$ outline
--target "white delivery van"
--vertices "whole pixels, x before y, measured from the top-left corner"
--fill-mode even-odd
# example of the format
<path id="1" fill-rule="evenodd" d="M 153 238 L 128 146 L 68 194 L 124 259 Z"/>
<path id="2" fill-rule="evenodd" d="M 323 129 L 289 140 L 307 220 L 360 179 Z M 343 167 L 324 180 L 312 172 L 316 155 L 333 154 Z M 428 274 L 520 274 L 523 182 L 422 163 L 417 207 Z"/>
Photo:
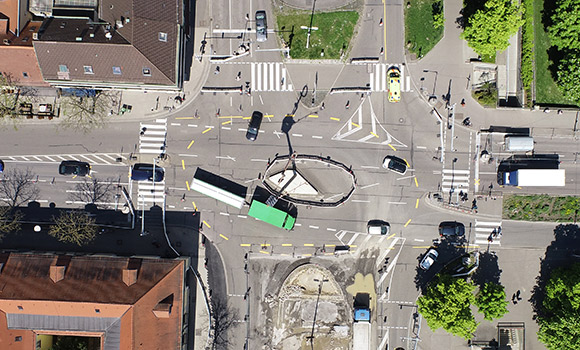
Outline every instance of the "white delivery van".
<path id="1" fill-rule="evenodd" d="M 526 136 L 511 136 L 509 135 L 505 137 L 505 150 L 511 152 L 528 152 L 533 151 L 534 147 L 534 141 L 532 137 Z"/>

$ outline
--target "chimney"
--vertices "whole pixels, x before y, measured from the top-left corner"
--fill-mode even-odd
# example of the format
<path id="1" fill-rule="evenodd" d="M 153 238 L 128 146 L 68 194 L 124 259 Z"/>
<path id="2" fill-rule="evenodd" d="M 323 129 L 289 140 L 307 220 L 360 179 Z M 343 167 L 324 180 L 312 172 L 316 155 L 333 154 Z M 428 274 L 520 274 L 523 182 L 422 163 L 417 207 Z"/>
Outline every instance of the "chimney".
<path id="1" fill-rule="evenodd" d="M 138 274 L 140 269 L 141 263 L 141 259 L 133 258 L 129 258 L 127 266 L 124 270 L 123 268 L 122 278 L 124 283 L 128 286 L 130 286 L 136 283 L 138 278 Z"/>
<path id="2" fill-rule="evenodd" d="M 70 263 L 72 256 L 66 255 L 60 255 L 56 260 L 50 267 L 50 277 L 53 282 L 56 283 L 64 279 L 65 277 L 66 270 Z"/>

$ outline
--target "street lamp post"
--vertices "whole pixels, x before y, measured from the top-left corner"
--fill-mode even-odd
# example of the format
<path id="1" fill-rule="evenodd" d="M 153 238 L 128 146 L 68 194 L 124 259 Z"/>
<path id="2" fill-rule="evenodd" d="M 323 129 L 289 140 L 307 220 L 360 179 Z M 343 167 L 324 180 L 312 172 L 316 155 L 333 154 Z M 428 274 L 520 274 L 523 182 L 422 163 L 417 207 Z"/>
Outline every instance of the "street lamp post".
<path id="1" fill-rule="evenodd" d="M 454 170 L 455 164 L 457 160 L 457 158 L 454 158 L 452 162 L 452 177 L 451 186 L 449 192 L 449 200 L 448 204 L 451 204 L 451 199 L 452 195 L 454 192 Z"/>
<path id="2" fill-rule="evenodd" d="M 319 302 L 320 297 L 323 285 L 324 282 L 328 282 L 330 280 L 326 279 L 320 279 L 322 280 L 317 279 L 314 279 L 315 282 L 319 282 L 319 286 L 317 299 L 315 307 L 312 330 L 311 331 L 311 335 L 306 338 L 310 340 L 311 345 L 312 349 L 313 347 L 314 332 L 317 315 L 317 313 Z"/>
<path id="3" fill-rule="evenodd" d="M 432 97 L 436 97 L 435 92 L 436 85 L 438 74 L 438 72 L 436 71 L 424 69 L 423 72 L 428 73 L 435 73 L 435 77 L 434 81 L 433 90 L 431 96 Z"/>

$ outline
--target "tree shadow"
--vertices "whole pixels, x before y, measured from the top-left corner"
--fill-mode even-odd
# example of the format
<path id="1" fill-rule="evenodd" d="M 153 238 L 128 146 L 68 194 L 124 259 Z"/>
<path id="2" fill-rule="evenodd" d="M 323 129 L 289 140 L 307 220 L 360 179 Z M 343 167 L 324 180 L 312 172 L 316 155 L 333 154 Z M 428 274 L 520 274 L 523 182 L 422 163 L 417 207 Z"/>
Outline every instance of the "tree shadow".
<path id="1" fill-rule="evenodd" d="M 473 274 L 471 278 L 473 282 L 481 287 L 486 283 L 491 282 L 491 283 L 500 284 L 500 276 L 502 271 L 499 267 L 498 261 L 498 257 L 494 253 L 488 252 L 480 252 L 479 259 L 479 265 L 477 269 Z"/>
<path id="2" fill-rule="evenodd" d="M 466 242 L 464 236 L 463 238 L 452 240 L 444 239 L 417 256 L 417 260 L 416 275 L 414 280 L 416 288 L 424 294 L 429 283 L 446 265 L 466 252 Z M 430 248 L 435 248 L 439 254 L 439 255 L 436 261 L 429 270 L 422 270 L 419 265 Z"/>
<path id="3" fill-rule="evenodd" d="M 560 224 L 554 230 L 554 239 L 546 249 L 545 257 L 541 259 L 540 272 L 536 280 L 536 284 L 532 290 L 532 295 L 530 299 L 534 312 L 534 319 L 539 316 L 543 316 L 542 309 L 542 305 L 545 295 L 544 290 L 553 270 L 559 267 L 570 265 L 572 255 L 576 254 L 575 250 L 580 246 L 580 228 L 575 224 Z"/>

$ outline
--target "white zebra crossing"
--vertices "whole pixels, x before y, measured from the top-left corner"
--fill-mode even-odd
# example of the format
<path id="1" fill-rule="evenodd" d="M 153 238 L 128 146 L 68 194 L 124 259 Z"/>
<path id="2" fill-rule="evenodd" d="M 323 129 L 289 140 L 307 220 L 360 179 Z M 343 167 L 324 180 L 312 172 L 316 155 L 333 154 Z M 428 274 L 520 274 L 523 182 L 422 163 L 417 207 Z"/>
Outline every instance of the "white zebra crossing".
<path id="1" fill-rule="evenodd" d="M 369 74 L 369 85 L 371 91 L 379 91 L 383 92 L 388 91 L 388 87 L 387 82 L 388 82 L 387 73 L 389 67 L 395 66 L 399 68 L 401 75 L 400 79 L 401 83 L 401 91 L 404 92 L 410 91 L 410 77 L 405 76 L 405 67 L 401 65 L 396 64 L 380 63 L 375 63 Z"/>
<path id="2" fill-rule="evenodd" d="M 449 169 L 444 169 L 442 173 L 442 182 L 441 189 L 443 193 L 449 193 L 452 188 L 454 193 L 458 193 L 461 191 L 464 193 L 468 193 L 469 189 L 469 176 L 470 172 L 469 170 Z"/>
<path id="3" fill-rule="evenodd" d="M 5 161 L 15 162 L 38 163 L 58 163 L 65 160 L 87 161 L 90 165 L 103 165 L 126 166 L 127 157 L 119 153 L 93 153 L 89 154 L 77 154 L 45 155 L 8 156 L 5 157 Z"/>
<path id="4" fill-rule="evenodd" d="M 138 204 L 152 203 L 163 204 L 165 200 L 165 181 L 161 182 L 138 182 Z"/>
<path id="5" fill-rule="evenodd" d="M 485 245 L 489 244 L 494 245 L 500 245 L 501 233 L 501 229 L 502 221 L 495 222 L 487 221 L 483 221 L 475 220 L 475 244 Z M 489 236 L 492 235 L 494 230 L 498 231 L 499 228 L 500 234 L 495 237 L 492 242 L 488 241 Z"/>
<path id="6" fill-rule="evenodd" d="M 274 62 L 270 63 L 264 62 L 253 62 L 250 67 L 251 75 L 251 83 L 250 87 L 252 91 L 292 91 L 292 84 L 288 83 L 287 71 L 282 62 Z"/>
<path id="7" fill-rule="evenodd" d="M 139 146 L 139 153 L 144 154 L 153 154 L 160 155 L 165 153 L 167 129 L 167 118 L 163 119 L 156 119 L 155 124 L 148 124 L 140 123 L 140 131 Z"/>

